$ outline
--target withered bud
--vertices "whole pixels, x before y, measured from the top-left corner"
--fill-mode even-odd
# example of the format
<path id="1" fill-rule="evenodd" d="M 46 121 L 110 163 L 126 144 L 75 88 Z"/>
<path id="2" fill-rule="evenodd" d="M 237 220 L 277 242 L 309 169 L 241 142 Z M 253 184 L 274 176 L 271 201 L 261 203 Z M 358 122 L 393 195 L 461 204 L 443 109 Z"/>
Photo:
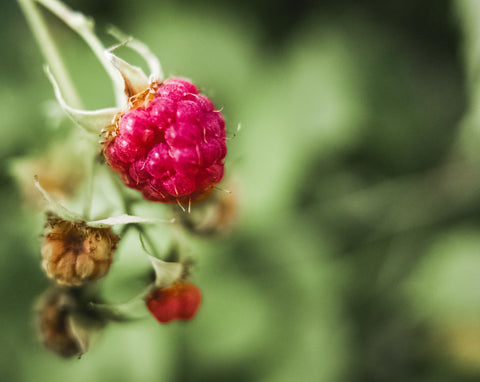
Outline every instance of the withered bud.
<path id="1" fill-rule="evenodd" d="M 42 186 L 46 191 L 56 199 L 61 200 L 67 200 L 73 197 L 78 190 L 80 184 L 85 178 L 85 167 L 77 165 L 82 162 L 85 154 L 82 150 L 82 146 L 78 144 L 78 136 L 75 135 L 59 142 L 53 143 L 46 151 L 39 155 L 24 157 L 16 159 L 11 162 L 10 170 L 16 181 L 20 191 L 27 206 L 40 210 L 44 208 L 44 200 L 42 196 L 35 187 L 32 187 L 32 178 L 37 177 L 41 180 Z M 60 164 L 58 158 L 62 158 Z"/>
<path id="2" fill-rule="evenodd" d="M 80 356 L 87 351 L 91 337 L 95 333 L 105 325 L 106 321 L 94 311 L 90 311 L 82 300 L 82 297 L 78 290 L 71 289 L 58 286 L 49 290 L 39 299 L 36 309 L 36 324 L 40 339 L 44 346 L 58 355 L 67 358 L 75 356 Z"/>
<path id="3" fill-rule="evenodd" d="M 84 222 L 68 221 L 54 215 L 49 214 L 42 245 L 42 266 L 48 277 L 55 279 L 57 283 L 69 286 L 80 286 L 85 282 L 99 279 L 107 274 L 111 265 L 113 253 L 117 246 L 119 238 L 110 228 L 102 228 L 90 227 Z"/>
<path id="4" fill-rule="evenodd" d="M 225 192 L 216 192 L 208 199 L 197 205 L 189 212 L 178 211 L 178 219 L 183 226 L 190 232 L 197 235 L 207 237 L 225 233 L 231 229 L 235 225 L 237 216 L 237 202 L 235 193 Z"/>

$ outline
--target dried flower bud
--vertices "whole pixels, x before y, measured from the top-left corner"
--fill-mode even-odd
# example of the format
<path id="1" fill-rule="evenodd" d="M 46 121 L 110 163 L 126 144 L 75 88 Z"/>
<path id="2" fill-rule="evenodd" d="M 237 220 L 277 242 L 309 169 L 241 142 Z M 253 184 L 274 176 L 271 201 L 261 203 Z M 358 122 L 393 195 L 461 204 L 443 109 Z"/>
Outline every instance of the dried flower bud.
<path id="1" fill-rule="evenodd" d="M 112 256 L 119 240 L 118 236 L 114 234 L 110 228 L 99 228 L 87 226 L 86 222 L 78 222 L 68 221 L 55 216 L 49 216 L 42 246 L 42 266 L 48 277 L 55 279 L 60 284 L 71 286 L 78 286 L 87 281 L 96 280 L 106 275 L 112 262 Z"/>
<path id="2" fill-rule="evenodd" d="M 16 180 L 24 201 L 29 207 L 33 207 L 37 209 L 43 209 L 44 205 L 44 200 L 39 192 L 32 185 L 32 180 L 35 176 L 40 179 L 45 190 L 56 199 L 63 200 L 67 200 L 74 196 L 85 176 L 85 167 L 80 164 L 85 154 L 78 143 L 78 137 L 70 137 L 67 141 L 56 142 L 49 147 L 46 152 L 39 155 L 29 156 L 15 159 L 11 163 L 11 169 L 12 174 Z M 62 157 L 62 162 L 57 159 Z"/>
<path id="3" fill-rule="evenodd" d="M 223 192 L 217 192 L 208 199 L 194 208 L 189 212 L 177 211 L 178 221 L 190 232 L 200 236 L 207 237 L 226 233 L 235 225 L 237 218 L 237 197 L 235 193 Z"/>
<path id="4" fill-rule="evenodd" d="M 167 323 L 176 320 L 189 320 L 193 318 L 200 307 L 201 301 L 201 292 L 196 286 L 183 280 L 178 280 L 168 287 L 160 288 L 156 288 L 146 297 L 146 306 L 153 316 L 161 323 Z"/>
<path id="5" fill-rule="evenodd" d="M 61 287 L 55 287 L 45 293 L 39 300 L 36 311 L 36 324 L 41 340 L 45 347 L 58 355 L 66 358 L 76 356 L 80 356 L 87 351 L 92 334 L 96 332 L 104 326 L 106 321 L 94 312 L 88 309 L 83 301 L 79 291 Z"/>

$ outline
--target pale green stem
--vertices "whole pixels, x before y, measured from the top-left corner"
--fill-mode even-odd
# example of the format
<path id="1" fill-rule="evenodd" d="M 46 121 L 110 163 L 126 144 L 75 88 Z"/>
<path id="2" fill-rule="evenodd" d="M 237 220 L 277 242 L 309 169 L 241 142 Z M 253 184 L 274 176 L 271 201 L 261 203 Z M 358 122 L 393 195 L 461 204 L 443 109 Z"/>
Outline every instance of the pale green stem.
<path id="1" fill-rule="evenodd" d="M 161 257 L 152 238 L 144 228 L 144 227 L 138 224 L 133 225 L 138 231 L 140 235 L 140 239 L 142 246 L 142 247 L 146 253 L 151 255 L 156 258 L 160 259 Z M 150 250 L 150 253 L 146 248 L 145 244 L 147 244 Z"/>
<path id="2" fill-rule="evenodd" d="M 90 216 L 91 212 L 93 197 L 94 185 L 94 177 L 95 167 L 97 160 L 95 152 L 87 162 L 86 167 L 87 176 L 86 179 L 87 179 L 85 189 L 86 187 L 85 198 L 83 215 L 86 221 L 90 220 Z"/>
<path id="3" fill-rule="evenodd" d="M 139 232 L 140 236 L 140 240 L 143 248 L 146 253 L 149 254 L 149 252 L 146 247 L 145 243 L 147 244 L 150 250 L 152 255 L 160 259 L 161 257 L 155 245 L 154 241 L 151 237 L 147 231 L 142 225 L 137 223 L 126 225 L 122 233 L 123 236 L 127 231 L 129 227 L 133 227 Z M 113 173 L 109 170 L 109 174 L 113 184 L 121 198 L 123 204 L 124 211 L 128 214 L 132 214 L 132 205 L 134 204 L 134 200 L 131 199 L 126 196 L 123 187 Z"/>
<path id="4" fill-rule="evenodd" d="M 64 97 L 71 106 L 77 108 L 82 108 L 82 104 L 71 79 L 62 60 L 57 48 L 39 11 L 33 3 L 32 0 L 17 0 L 20 6 L 44 57 L 48 65 L 51 69 L 57 79 L 63 95 Z"/>
<path id="5" fill-rule="evenodd" d="M 164 77 L 163 71 L 160 62 L 156 56 L 151 52 L 147 45 L 127 35 L 119 30 L 118 28 L 112 26 L 107 29 L 109 34 L 116 38 L 119 42 L 126 42 L 127 46 L 139 54 L 146 62 L 149 68 L 150 74 L 150 81 L 163 81 Z"/>
<path id="6" fill-rule="evenodd" d="M 64 219 L 74 221 L 81 221 L 82 218 L 69 210 L 64 206 L 60 203 L 54 200 L 48 193 L 40 184 L 36 176 L 34 179 L 34 185 L 40 192 L 48 204 L 48 208 L 53 212 Z"/>
<path id="7" fill-rule="evenodd" d="M 121 106 L 125 103 L 124 86 L 123 80 L 118 72 L 107 58 L 105 54 L 105 49 L 103 45 L 94 33 L 94 21 L 79 12 L 74 11 L 59 1 L 57 0 L 36 0 L 41 4 L 58 17 L 82 38 L 91 49 L 97 58 L 101 63 L 114 84 L 114 89 L 117 106 Z"/>
<path id="8" fill-rule="evenodd" d="M 135 305 L 141 303 L 143 306 L 144 302 L 141 301 L 144 300 L 152 290 L 154 284 L 150 284 L 141 291 L 141 292 L 124 303 L 114 304 L 95 303 L 93 302 L 90 303 L 91 307 L 96 310 L 101 312 L 108 317 L 110 317 L 115 320 L 122 320 L 126 321 L 141 317 L 133 317 L 126 315 L 132 313 L 135 308 Z"/>

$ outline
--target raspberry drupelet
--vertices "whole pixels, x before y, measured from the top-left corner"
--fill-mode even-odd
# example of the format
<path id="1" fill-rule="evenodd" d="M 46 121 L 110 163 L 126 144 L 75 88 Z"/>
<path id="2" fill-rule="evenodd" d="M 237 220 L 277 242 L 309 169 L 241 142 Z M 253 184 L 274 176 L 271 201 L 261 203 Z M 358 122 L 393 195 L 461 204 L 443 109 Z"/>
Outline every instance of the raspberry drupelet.
<path id="1" fill-rule="evenodd" d="M 147 200 L 168 203 L 195 201 L 208 193 L 223 177 L 224 171 L 223 160 L 226 154 L 226 144 L 225 123 L 222 115 L 207 97 L 199 93 L 198 89 L 190 81 L 180 78 L 172 78 L 162 82 L 152 84 L 149 89 L 130 98 L 130 108 L 127 112 L 118 114 L 115 123 L 106 129 L 103 152 L 108 164 L 112 169 L 121 174 L 123 182 L 129 187 L 139 190 Z"/>

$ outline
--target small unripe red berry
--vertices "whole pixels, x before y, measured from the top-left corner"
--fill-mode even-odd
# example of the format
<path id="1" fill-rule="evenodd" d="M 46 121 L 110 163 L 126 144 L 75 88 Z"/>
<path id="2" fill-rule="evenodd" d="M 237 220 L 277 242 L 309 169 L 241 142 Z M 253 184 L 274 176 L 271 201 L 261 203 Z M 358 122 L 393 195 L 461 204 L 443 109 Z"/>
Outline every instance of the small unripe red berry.
<path id="1" fill-rule="evenodd" d="M 112 256 L 119 240 L 118 236 L 114 234 L 110 228 L 99 228 L 87 226 L 85 222 L 74 222 L 65 220 L 55 216 L 50 216 L 48 222 L 42 245 L 42 266 L 48 277 L 55 279 L 60 284 L 70 286 L 78 286 L 87 281 L 96 280 L 106 275 L 112 262 Z"/>
<path id="2" fill-rule="evenodd" d="M 206 96 L 199 94 L 198 89 L 186 79 L 173 78 L 151 86 L 151 92 L 144 92 L 132 97 L 130 110 L 117 116 L 115 123 L 106 129 L 103 152 L 109 166 L 121 175 L 124 182 L 127 186 L 141 191 L 146 199 L 167 203 L 194 201 L 207 193 L 223 178 L 224 170 L 223 160 L 226 154 L 226 144 L 225 123 L 221 113 Z"/>
<path id="3" fill-rule="evenodd" d="M 162 323 L 167 323 L 176 320 L 189 320 L 193 318 L 198 310 L 201 303 L 201 291 L 194 285 L 184 281 L 180 280 L 175 282 L 171 286 L 164 288 L 156 288 L 147 296 L 146 301 L 147 308 L 158 321 Z"/>

